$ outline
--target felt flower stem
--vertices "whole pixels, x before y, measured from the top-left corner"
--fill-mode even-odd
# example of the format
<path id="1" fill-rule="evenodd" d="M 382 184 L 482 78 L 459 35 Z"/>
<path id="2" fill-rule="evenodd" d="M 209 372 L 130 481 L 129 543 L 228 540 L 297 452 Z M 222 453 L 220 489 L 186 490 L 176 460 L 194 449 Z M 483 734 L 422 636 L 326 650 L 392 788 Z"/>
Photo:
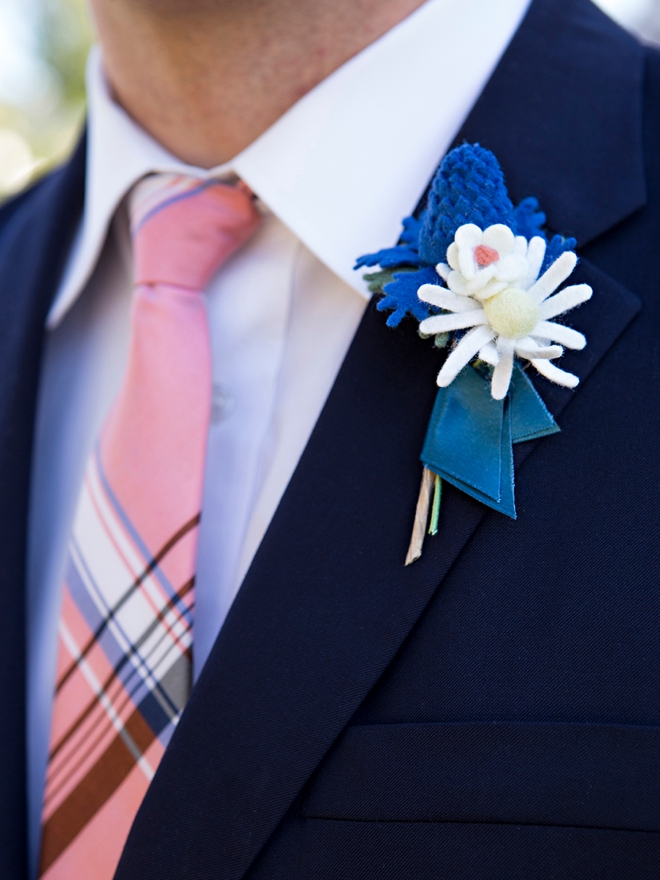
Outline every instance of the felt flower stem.
<path id="1" fill-rule="evenodd" d="M 428 531 L 429 535 L 433 536 L 437 535 L 438 529 L 438 524 L 441 501 L 442 493 L 442 481 L 439 475 L 434 474 L 434 492 L 430 523 Z"/>
<path id="2" fill-rule="evenodd" d="M 406 567 L 421 557 L 423 544 L 427 526 L 432 493 L 435 483 L 435 474 L 428 469 L 424 467 L 422 478 L 411 539 L 405 562 Z"/>

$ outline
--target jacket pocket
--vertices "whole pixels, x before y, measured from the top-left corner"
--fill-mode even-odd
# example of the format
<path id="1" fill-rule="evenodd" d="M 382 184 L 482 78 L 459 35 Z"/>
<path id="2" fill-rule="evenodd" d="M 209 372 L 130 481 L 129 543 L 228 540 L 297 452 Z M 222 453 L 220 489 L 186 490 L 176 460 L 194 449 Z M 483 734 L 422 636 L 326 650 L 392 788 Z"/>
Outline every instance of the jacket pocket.
<path id="1" fill-rule="evenodd" d="M 660 832 L 660 728 L 622 725 L 543 723 L 434 723 L 353 726 L 347 729 L 311 779 L 303 806 L 304 817 L 360 821 L 497 823 L 571 826 Z"/>

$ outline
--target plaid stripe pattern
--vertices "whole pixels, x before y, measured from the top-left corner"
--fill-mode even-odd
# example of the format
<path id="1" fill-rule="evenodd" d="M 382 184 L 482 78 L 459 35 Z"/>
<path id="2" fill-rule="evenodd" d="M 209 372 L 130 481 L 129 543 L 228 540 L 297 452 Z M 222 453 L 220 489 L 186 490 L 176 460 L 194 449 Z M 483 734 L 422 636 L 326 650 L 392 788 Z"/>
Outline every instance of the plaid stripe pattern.
<path id="1" fill-rule="evenodd" d="M 58 662 L 49 760 L 44 797 L 40 876 L 53 880 L 111 880 L 131 825 L 191 692 L 195 561 L 211 395 L 211 361 L 203 290 L 214 271 L 252 231 L 259 219 L 246 190 L 172 175 L 157 175 L 139 184 L 133 198 L 132 221 L 136 270 L 129 363 L 121 392 L 88 462 L 71 537 L 60 612 Z"/>

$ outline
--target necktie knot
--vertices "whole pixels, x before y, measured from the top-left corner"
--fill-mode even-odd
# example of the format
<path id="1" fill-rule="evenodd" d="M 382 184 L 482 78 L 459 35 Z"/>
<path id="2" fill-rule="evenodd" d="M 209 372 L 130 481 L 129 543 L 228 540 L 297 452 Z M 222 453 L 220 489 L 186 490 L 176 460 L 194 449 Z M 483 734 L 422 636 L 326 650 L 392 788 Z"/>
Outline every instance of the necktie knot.
<path id="1" fill-rule="evenodd" d="M 183 175 L 157 174 L 145 178 L 136 185 L 130 198 L 131 232 L 133 240 L 135 284 L 167 284 L 203 291 L 216 271 L 254 232 L 261 219 L 248 188 L 239 184 L 235 186 L 211 180 L 204 181 Z"/>

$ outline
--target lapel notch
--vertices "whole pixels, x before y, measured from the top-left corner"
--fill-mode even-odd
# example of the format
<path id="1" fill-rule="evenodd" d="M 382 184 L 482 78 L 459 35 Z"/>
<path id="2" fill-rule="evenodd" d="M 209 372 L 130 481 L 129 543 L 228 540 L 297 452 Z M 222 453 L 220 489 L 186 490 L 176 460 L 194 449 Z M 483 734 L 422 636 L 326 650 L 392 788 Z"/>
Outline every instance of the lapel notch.
<path id="1" fill-rule="evenodd" d="M 635 39 L 616 25 L 588 0 L 535 0 L 490 80 L 454 142 L 478 142 L 494 152 L 502 166 L 514 204 L 531 195 L 538 198 L 553 232 L 576 237 L 580 248 L 646 204 L 646 192 L 642 140 L 642 105 L 645 50 Z"/>

